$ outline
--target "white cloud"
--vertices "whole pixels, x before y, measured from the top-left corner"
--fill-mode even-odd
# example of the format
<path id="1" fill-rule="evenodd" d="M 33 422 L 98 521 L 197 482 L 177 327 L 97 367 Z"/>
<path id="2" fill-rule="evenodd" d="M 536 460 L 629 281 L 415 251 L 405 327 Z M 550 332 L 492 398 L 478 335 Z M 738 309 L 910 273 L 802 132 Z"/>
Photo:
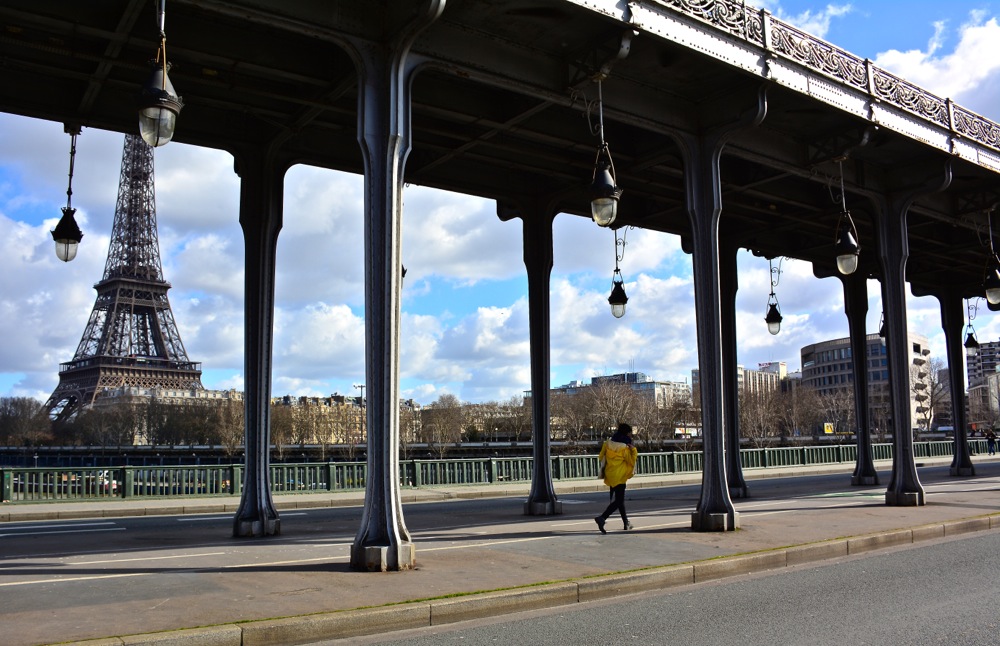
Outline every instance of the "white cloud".
<path id="1" fill-rule="evenodd" d="M 772 12 L 777 18 L 819 38 L 824 38 L 830 29 L 830 24 L 833 19 L 844 16 L 855 10 L 852 4 L 828 4 L 819 10 L 808 9 L 797 13 L 791 14 L 782 8 L 780 0 L 756 0 L 753 4 Z"/>
<path id="2" fill-rule="evenodd" d="M 925 50 L 912 50 L 902 51 L 891 49 L 880 53 L 875 59 L 875 64 L 901 77 L 942 97 L 948 97 L 975 111 L 985 110 L 995 112 L 995 105 L 980 100 L 980 93 L 987 88 L 994 97 L 1000 63 L 1000 27 L 995 17 L 988 18 L 982 11 L 971 11 L 967 22 L 961 25 L 958 30 L 959 41 L 954 50 L 950 52 L 942 51 L 942 45 L 947 33 L 947 25 L 942 22 L 934 23 L 934 34 L 930 39 Z"/>

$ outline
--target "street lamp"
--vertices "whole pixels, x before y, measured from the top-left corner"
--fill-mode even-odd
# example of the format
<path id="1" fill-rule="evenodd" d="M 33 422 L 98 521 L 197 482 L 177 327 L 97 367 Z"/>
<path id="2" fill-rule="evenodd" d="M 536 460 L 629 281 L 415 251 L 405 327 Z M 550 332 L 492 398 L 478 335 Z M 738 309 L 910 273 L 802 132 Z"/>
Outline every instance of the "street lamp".
<path id="1" fill-rule="evenodd" d="M 989 304 L 994 305 L 1000 304 L 1000 259 L 997 255 L 994 248 L 992 232 L 992 210 L 987 211 L 988 233 L 990 257 L 988 261 L 983 285 L 986 297 Z"/>
<path id="2" fill-rule="evenodd" d="M 992 305 L 1000 304 L 1000 260 L 993 254 L 984 279 L 984 288 L 987 301 Z"/>
<path id="3" fill-rule="evenodd" d="M 622 318 L 624 315 L 628 298 L 623 287 L 623 281 L 620 270 L 616 267 L 613 276 L 613 286 L 612 291 L 608 299 L 611 309 L 612 315 L 616 318 Z"/>
<path id="4" fill-rule="evenodd" d="M 772 263 L 772 259 L 769 258 L 769 266 L 771 277 L 770 281 L 771 289 L 768 299 L 765 320 L 769 333 L 776 336 L 779 332 L 782 318 L 774 290 L 780 279 L 781 268 L 780 268 L 781 260 L 775 268 Z"/>
<path id="5" fill-rule="evenodd" d="M 835 246 L 838 271 L 843 275 L 852 275 L 857 268 L 860 249 L 856 227 L 846 205 L 846 195 L 844 187 L 844 178 L 841 158 L 838 162 L 840 167 L 841 211 L 838 222 Z"/>
<path id="6" fill-rule="evenodd" d="M 165 45 L 165 0 L 160 0 L 158 11 L 158 23 L 160 38 L 160 44 L 154 59 L 150 61 L 151 73 L 147 80 L 140 90 L 138 98 L 139 122 L 139 130 L 144 141 L 151 146 L 158 147 L 166 144 L 173 138 L 177 117 L 183 106 L 183 100 L 177 94 L 168 76 L 170 65 L 167 60 Z"/>
<path id="7" fill-rule="evenodd" d="M 778 303 L 775 294 L 771 291 L 768 302 L 768 308 L 765 319 L 769 333 L 773 335 L 779 334 L 781 321 L 783 320 L 778 307 Z"/>
<path id="8" fill-rule="evenodd" d="M 70 160 L 68 177 L 67 200 L 67 205 L 61 209 L 63 214 L 55 228 L 50 232 L 55 243 L 55 251 L 58 258 L 64 262 L 72 261 L 76 256 L 79 244 L 82 239 L 83 235 L 74 218 L 76 210 L 71 206 L 72 188 L 76 147 L 76 138 L 81 130 L 80 126 L 73 124 L 64 124 L 64 131 L 71 136 Z"/>
<path id="9" fill-rule="evenodd" d="M 627 244 L 626 240 L 627 230 L 626 228 L 620 238 L 615 232 L 615 267 L 612 280 L 613 287 L 610 295 L 608 301 L 611 307 L 612 315 L 616 318 L 622 318 L 625 313 L 626 306 L 628 299 L 623 286 L 623 278 L 619 266 L 619 262 L 623 260 L 625 248 Z"/>
<path id="10" fill-rule="evenodd" d="M 616 220 L 618 204 L 622 191 L 616 184 L 615 170 L 608 145 L 604 138 L 603 111 L 602 81 L 598 78 L 598 134 L 601 142 L 597 154 L 590 188 L 592 217 L 595 223 L 602 227 L 609 227 Z"/>
<path id="11" fill-rule="evenodd" d="M 979 352 L 979 344 L 976 338 L 974 329 L 972 323 L 976 315 L 978 307 L 978 300 L 970 303 L 968 299 L 966 301 L 967 306 L 968 320 L 966 329 L 967 334 L 964 346 L 967 358 L 973 358 L 977 356 Z"/>

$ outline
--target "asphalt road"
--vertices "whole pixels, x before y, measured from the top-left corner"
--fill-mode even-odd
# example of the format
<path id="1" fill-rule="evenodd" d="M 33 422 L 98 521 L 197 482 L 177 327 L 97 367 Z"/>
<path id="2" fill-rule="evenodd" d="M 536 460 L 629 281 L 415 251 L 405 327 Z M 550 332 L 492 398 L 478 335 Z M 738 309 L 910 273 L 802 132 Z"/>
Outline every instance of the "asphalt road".
<path id="1" fill-rule="evenodd" d="M 610 644 L 683 644 L 687 646 L 896 646 L 902 644 L 948 644 L 952 646 L 991 646 L 1000 642 L 1000 616 L 995 609 L 1000 589 L 1000 535 L 992 532 L 842 559 L 838 561 L 716 581 L 663 593 L 652 593 L 517 615 L 365 638 L 317 642 L 326 646 L 345 644 L 395 646 L 493 646 L 500 644 L 603 646 Z"/>

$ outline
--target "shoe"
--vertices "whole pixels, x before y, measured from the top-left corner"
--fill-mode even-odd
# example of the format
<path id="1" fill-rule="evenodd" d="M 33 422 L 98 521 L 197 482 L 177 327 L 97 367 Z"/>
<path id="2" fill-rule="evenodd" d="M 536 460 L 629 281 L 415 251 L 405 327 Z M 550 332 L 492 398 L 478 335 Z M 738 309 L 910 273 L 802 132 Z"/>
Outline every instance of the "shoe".
<path id="1" fill-rule="evenodd" d="M 599 516 L 594 519 L 599 529 L 602 534 L 606 534 L 605 525 L 605 519 Z"/>
<path id="2" fill-rule="evenodd" d="M 625 531 L 629 531 L 633 529 L 633 526 L 631 522 L 627 521 L 624 524 L 624 529 Z"/>

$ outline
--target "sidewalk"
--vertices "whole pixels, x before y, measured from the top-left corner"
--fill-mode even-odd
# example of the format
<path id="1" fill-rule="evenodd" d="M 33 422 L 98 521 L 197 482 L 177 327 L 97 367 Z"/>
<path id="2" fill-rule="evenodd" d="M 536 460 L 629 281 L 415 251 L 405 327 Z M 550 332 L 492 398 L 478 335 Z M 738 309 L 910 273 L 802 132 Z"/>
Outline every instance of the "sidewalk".
<path id="1" fill-rule="evenodd" d="M 441 523 L 413 531 L 418 565 L 412 572 L 353 573 L 333 548 L 346 549 L 348 544 L 281 543 L 285 536 L 259 540 L 233 539 L 229 544 L 256 549 L 280 548 L 289 560 L 294 549 L 311 558 L 280 566 L 261 555 L 249 565 L 227 565 L 221 560 L 212 567 L 165 569 L 154 580 L 167 581 L 170 576 L 185 576 L 189 597 L 175 598 L 166 582 L 153 597 L 85 608 L 77 618 L 69 607 L 52 614 L 51 609 L 0 610 L 7 643 L 40 643 L 103 636 L 90 644 L 214 644 L 239 646 L 304 643 L 398 630 L 586 601 L 783 567 L 1000 526 L 1000 462 L 985 456 L 974 458 L 978 475 L 972 478 L 923 477 L 928 503 L 920 507 L 888 507 L 883 501 L 889 463 L 877 463 L 883 485 L 872 488 L 850 488 L 851 465 L 746 471 L 751 497 L 765 485 L 754 480 L 838 472 L 846 477 L 832 490 L 811 495 L 791 492 L 733 501 L 742 517 L 739 532 L 703 533 L 690 531 L 690 504 L 678 502 L 678 491 L 689 497 L 691 489 L 659 489 L 700 483 L 700 475 L 634 478 L 629 484 L 629 508 L 638 530 L 625 534 L 612 529 L 603 537 L 594 528 L 594 496 L 569 499 L 561 516 L 523 517 L 517 510 L 529 485 L 503 485 L 404 490 L 404 503 L 512 496 L 500 517 L 477 516 L 461 527 L 453 526 L 448 504 L 430 511 Z M 232 513 L 238 504 L 238 499 L 144 500 L 0 506 L 0 520 L 13 521 L 174 514 Z M 274 497 L 279 510 L 360 505 L 361 494 L 288 494 Z M 595 481 L 557 483 L 559 496 L 607 490 Z M 630 544 L 612 570 L 601 556 L 610 544 L 619 545 Z M 50 633 L 61 631 L 58 640 L 42 635 L 39 623 L 48 615 Z M 80 627 L 100 613 L 100 627 L 84 630 Z M 949 459 L 920 461 L 926 467 L 951 464 Z M 238 593 L 245 598 L 235 606 L 229 603 Z M 4 577 L 15 574 L 13 565 L 3 570 Z M 150 574 L 140 569 L 129 577 Z M 196 593 L 194 581 L 206 589 Z"/>

